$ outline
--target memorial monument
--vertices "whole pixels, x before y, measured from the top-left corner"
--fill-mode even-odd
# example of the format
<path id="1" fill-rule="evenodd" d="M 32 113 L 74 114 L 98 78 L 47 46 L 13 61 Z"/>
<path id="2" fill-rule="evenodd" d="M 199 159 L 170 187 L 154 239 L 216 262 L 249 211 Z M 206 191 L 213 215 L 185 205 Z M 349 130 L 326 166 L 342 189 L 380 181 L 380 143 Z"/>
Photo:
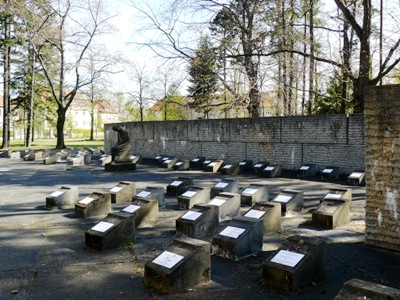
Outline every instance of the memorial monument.
<path id="1" fill-rule="evenodd" d="M 120 125 L 113 125 L 112 130 L 118 133 L 118 138 L 117 142 L 111 149 L 111 162 L 105 165 L 105 171 L 122 171 L 135 170 L 137 165 L 132 162 L 130 154 L 131 150 L 130 137 L 128 132 L 125 128 Z"/>

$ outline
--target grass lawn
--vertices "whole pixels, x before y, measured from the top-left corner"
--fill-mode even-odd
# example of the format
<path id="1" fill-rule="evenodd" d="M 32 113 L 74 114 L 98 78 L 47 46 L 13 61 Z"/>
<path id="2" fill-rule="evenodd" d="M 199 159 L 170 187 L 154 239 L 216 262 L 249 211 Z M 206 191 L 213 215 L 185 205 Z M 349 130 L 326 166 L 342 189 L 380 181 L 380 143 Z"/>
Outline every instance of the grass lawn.
<path id="1" fill-rule="evenodd" d="M 104 148 L 104 138 L 95 138 L 92 142 L 87 138 L 73 138 L 65 137 L 65 143 L 66 147 L 71 148 L 89 148 L 93 147 Z M 32 150 L 46 150 L 55 149 L 56 143 L 56 138 L 48 138 L 44 139 L 36 139 L 28 149 Z M 24 145 L 24 140 L 10 140 L 10 150 L 23 150 L 27 149 Z"/>

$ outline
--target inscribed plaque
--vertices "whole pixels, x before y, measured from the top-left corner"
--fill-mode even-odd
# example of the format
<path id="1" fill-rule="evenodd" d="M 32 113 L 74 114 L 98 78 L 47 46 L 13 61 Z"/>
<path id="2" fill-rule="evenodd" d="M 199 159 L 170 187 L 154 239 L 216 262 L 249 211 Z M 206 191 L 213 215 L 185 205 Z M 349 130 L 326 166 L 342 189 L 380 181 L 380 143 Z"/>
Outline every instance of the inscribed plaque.
<path id="1" fill-rule="evenodd" d="M 273 262 L 291 267 L 295 267 L 300 261 L 304 256 L 304 254 L 297 253 L 285 250 L 280 250 L 271 260 L 271 262 Z"/>
<path id="2" fill-rule="evenodd" d="M 123 211 L 126 212 L 127 212 L 132 214 L 133 213 L 141 207 L 142 206 L 135 205 L 131 204 L 133 205 L 130 205 L 124 208 Z"/>
<path id="3" fill-rule="evenodd" d="M 230 183 L 223 182 L 219 182 L 221 183 L 217 183 L 214 187 L 219 188 L 224 188 Z"/>
<path id="4" fill-rule="evenodd" d="M 137 197 L 144 198 L 151 194 L 152 193 L 147 191 L 143 191 L 141 192 L 136 195 Z"/>
<path id="5" fill-rule="evenodd" d="M 178 186 L 183 183 L 181 182 L 183 181 L 175 181 L 170 184 L 172 186 Z"/>
<path id="6" fill-rule="evenodd" d="M 343 194 L 337 194 L 329 193 L 323 198 L 326 199 L 324 198 L 336 199 L 340 199 L 342 195 Z"/>
<path id="7" fill-rule="evenodd" d="M 263 166 L 261 165 L 263 164 L 257 164 L 253 166 L 256 167 L 258 168 Z"/>
<path id="8" fill-rule="evenodd" d="M 239 165 L 241 166 L 246 165 L 246 162 L 240 162 Z"/>
<path id="9" fill-rule="evenodd" d="M 232 167 L 232 165 L 226 165 L 222 168 L 227 169 L 228 169 Z"/>
<path id="10" fill-rule="evenodd" d="M 234 238 L 236 239 L 237 238 L 245 231 L 245 229 L 231 226 L 227 226 L 220 234 L 221 235 Z"/>
<path id="11" fill-rule="evenodd" d="M 243 194 L 248 194 L 252 195 L 256 193 L 257 191 L 257 189 L 250 188 L 246 188 L 242 193 Z"/>
<path id="12" fill-rule="evenodd" d="M 311 167 L 307 166 L 303 166 L 299 169 L 305 171 L 309 169 Z"/>
<path id="13" fill-rule="evenodd" d="M 91 229 L 95 231 L 102 232 L 104 233 L 105 232 L 114 226 L 114 224 L 108 222 L 102 221 L 100 222 L 93 227 Z"/>
<path id="14" fill-rule="evenodd" d="M 325 169 L 321 172 L 324 173 L 332 173 L 333 171 L 333 169 Z"/>
<path id="15" fill-rule="evenodd" d="M 182 196 L 190 198 L 190 197 L 194 196 L 197 192 L 193 191 L 186 191 L 186 192 L 182 194 Z"/>
<path id="16" fill-rule="evenodd" d="M 210 201 L 209 204 L 210 205 L 220 206 L 224 204 L 226 201 L 227 200 L 219 199 L 214 199 Z"/>
<path id="17" fill-rule="evenodd" d="M 92 202 L 93 200 L 94 202 L 94 198 L 90 197 L 87 197 L 79 201 L 80 204 L 82 204 L 86 205 Z"/>
<path id="18" fill-rule="evenodd" d="M 284 203 L 286 203 L 290 201 L 291 198 L 292 200 L 292 196 L 283 195 L 279 195 L 274 199 L 272 200 L 274 201 Z"/>
<path id="19" fill-rule="evenodd" d="M 202 215 L 202 213 L 194 211 L 188 211 L 188 212 L 184 214 L 181 218 L 184 219 L 195 221 L 197 219 Z"/>
<path id="20" fill-rule="evenodd" d="M 65 192 L 61 191 L 56 191 L 51 194 L 50 195 L 50 196 L 55 197 L 57 197 L 63 194 Z"/>
<path id="21" fill-rule="evenodd" d="M 122 190 L 124 188 L 122 187 L 117 186 L 115 187 L 114 187 L 108 191 L 116 193 Z"/>
<path id="22" fill-rule="evenodd" d="M 177 166 L 179 166 L 183 164 L 183 162 L 178 162 L 174 164 Z"/>
<path id="23" fill-rule="evenodd" d="M 269 166 L 264 169 L 264 170 L 269 171 L 271 171 L 275 168 L 271 166 Z"/>
<path id="24" fill-rule="evenodd" d="M 245 217 L 256 218 L 258 219 L 262 217 L 265 213 L 265 211 L 255 210 L 252 209 L 250 210 L 244 215 Z"/>
<path id="25" fill-rule="evenodd" d="M 348 177 L 353 178 L 359 178 L 363 176 L 364 174 L 365 173 L 358 172 L 354 172 Z"/>
<path id="26" fill-rule="evenodd" d="M 170 269 L 171 268 L 184 258 L 183 256 L 167 251 L 165 251 L 161 254 L 158 257 L 152 261 L 154 263 Z"/>
<path id="27" fill-rule="evenodd" d="M 195 162 L 198 162 L 199 160 L 200 159 L 196 158 L 191 161 Z"/>

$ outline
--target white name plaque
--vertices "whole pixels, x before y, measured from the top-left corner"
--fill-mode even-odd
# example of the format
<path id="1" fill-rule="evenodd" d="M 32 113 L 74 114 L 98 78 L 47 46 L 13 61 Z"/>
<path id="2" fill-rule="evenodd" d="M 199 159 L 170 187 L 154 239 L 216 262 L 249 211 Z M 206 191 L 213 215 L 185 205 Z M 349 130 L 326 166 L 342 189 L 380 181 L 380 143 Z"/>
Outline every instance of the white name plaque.
<path id="1" fill-rule="evenodd" d="M 290 201 L 291 198 L 292 200 L 292 196 L 282 195 L 278 195 L 273 201 L 277 202 L 286 203 Z"/>
<path id="2" fill-rule="evenodd" d="M 61 191 L 57 191 L 53 192 L 50 196 L 55 197 L 57 197 L 63 194 L 65 192 Z"/>
<path id="3" fill-rule="evenodd" d="M 221 235 L 234 238 L 236 239 L 237 238 L 245 231 L 245 229 L 231 226 L 227 226 L 220 234 Z"/>
<path id="4" fill-rule="evenodd" d="M 184 214 L 181 218 L 184 219 L 195 221 L 197 219 L 202 215 L 202 213 L 194 211 L 188 211 L 188 212 Z"/>
<path id="5" fill-rule="evenodd" d="M 269 166 L 264 169 L 264 170 L 269 171 L 271 171 L 275 168 L 271 166 Z"/>
<path id="6" fill-rule="evenodd" d="M 232 167 L 232 165 L 226 165 L 222 168 L 227 169 L 228 169 Z"/>
<path id="7" fill-rule="evenodd" d="M 175 181 L 170 184 L 172 186 L 178 186 L 183 183 L 181 182 L 183 181 Z"/>
<path id="8" fill-rule="evenodd" d="M 136 195 L 137 197 L 144 198 L 151 194 L 152 193 L 147 191 L 143 191 L 141 192 Z"/>
<path id="9" fill-rule="evenodd" d="M 252 209 L 250 210 L 243 216 L 247 217 L 259 219 L 260 218 L 265 214 L 265 211 L 255 210 Z"/>
<path id="10" fill-rule="evenodd" d="M 167 251 L 164 251 L 163 253 L 159 255 L 156 259 L 153 260 L 153 263 L 160 265 L 169 269 L 176 265 L 176 264 L 184 258 L 183 256 Z"/>
<path id="11" fill-rule="evenodd" d="M 208 164 L 212 161 L 209 160 L 207 160 L 203 162 L 205 163 L 203 164 Z"/>
<path id="12" fill-rule="evenodd" d="M 240 162 L 239 165 L 241 166 L 246 165 L 246 162 Z"/>
<path id="13" fill-rule="evenodd" d="M 326 199 L 324 198 L 335 199 L 340 199 L 342 195 L 343 194 L 337 194 L 329 193 L 323 198 Z"/>
<path id="14" fill-rule="evenodd" d="M 92 226 L 92 230 L 100 232 L 105 232 L 114 226 L 114 224 L 108 222 L 102 221 L 100 222 L 96 225 L 93 227 Z"/>
<path id="15" fill-rule="evenodd" d="M 273 262 L 291 267 L 295 267 L 301 260 L 304 256 L 304 254 L 303 254 L 292 252 L 285 250 L 280 250 L 271 260 L 271 262 Z"/>
<path id="16" fill-rule="evenodd" d="M 359 172 L 354 172 L 348 177 L 353 178 L 359 178 L 363 176 L 363 173 Z"/>
<path id="17" fill-rule="evenodd" d="M 122 187 L 117 186 L 115 187 L 114 187 L 108 191 L 116 193 L 122 190 L 124 188 Z"/>
<path id="18" fill-rule="evenodd" d="M 209 163 L 208 166 L 215 166 L 216 164 L 216 162 L 211 162 L 213 163 Z"/>
<path id="19" fill-rule="evenodd" d="M 157 159 L 157 160 L 161 158 L 161 156 L 156 156 L 155 159 Z"/>
<path id="20" fill-rule="evenodd" d="M 219 199 L 214 199 L 210 201 L 209 204 L 210 205 L 220 206 L 224 204 L 226 201 L 227 200 Z"/>
<path id="21" fill-rule="evenodd" d="M 243 194 L 248 194 L 252 195 L 256 193 L 257 191 L 257 189 L 250 188 L 246 188 L 242 193 Z"/>
<path id="22" fill-rule="evenodd" d="M 263 164 L 257 164 L 253 166 L 256 167 L 258 168 L 263 166 L 261 165 Z"/>
<path id="23" fill-rule="evenodd" d="M 135 205 L 131 204 L 133 205 L 130 205 L 124 208 L 123 211 L 126 212 L 127 212 L 132 214 L 133 213 L 141 207 L 142 206 Z"/>
<path id="24" fill-rule="evenodd" d="M 191 161 L 195 162 L 198 162 L 199 160 L 200 159 L 196 158 Z"/>
<path id="25" fill-rule="evenodd" d="M 86 205 L 90 203 L 95 200 L 95 199 L 91 197 L 87 197 L 79 201 L 80 204 L 82 204 Z"/>
<path id="26" fill-rule="evenodd" d="M 176 162 L 175 165 L 178 166 L 182 165 L 184 163 L 182 162 Z"/>
<path id="27" fill-rule="evenodd" d="M 195 195 L 197 192 L 193 191 L 186 191 L 186 192 L 182 194 L 182 196 L 186 197 L 190 197 L 189 198 Z"/>
<path id="28" fill-rule="evenodd" d="M 321 172 L 324 173 L 332 173 L 333 171 L 333 169 L 325 169 Z"/>
<path id="29" fill-rule="evenodd" d="M 305 171 L 309 169 L 311 167 L 307 166 L 303 166 L 299 169 Z"/>
<path id="30" fill-rule="evenodd" d="M 167 164 L 171 162 L 172 161 L 168 159 L 163 162 L 166 164 Z"/>
<path id="31" fill-rule="evenodd" d="M 229 184 L 225 182 L 221 182 L 219 183 L 218 183 L 214 186 L 217 188 L 224 188 Z"/>

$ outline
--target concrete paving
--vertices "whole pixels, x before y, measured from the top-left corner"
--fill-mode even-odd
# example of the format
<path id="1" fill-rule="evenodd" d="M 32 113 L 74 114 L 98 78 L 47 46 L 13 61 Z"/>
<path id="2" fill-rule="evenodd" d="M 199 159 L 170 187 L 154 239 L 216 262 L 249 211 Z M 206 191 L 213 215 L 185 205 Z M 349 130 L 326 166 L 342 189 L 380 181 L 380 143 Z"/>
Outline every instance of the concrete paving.
<path id="1" fill-rule="evenodd" d="M 242 174 L 235 177 L 242 189 L 251 183 L 266 184 L 270 186 L 270 199 L 283 189 L 295 189 L 304 191 L 304 208 L 302 212 L 282 217 L 282 231 L 272 234 L 265 234 L 262 252 L 239 261 L 232 261 L 214 256 L 211 259 L 211 281 L 194 287 L 180 294 L 161 295 L 144 285 L 144 265 L 172 244 L 175 237 L 175 220 L 186 212 L 178 209 L 176 197 L 166 197 L 166 206 L 159 210 L 159 224 L 151 228 L 136 228 L 136 242 L 112 250 L 97 252 L 86 248 L 84 233 L 102 218 L 77 219 L 73 209 L 47 210 L 45 197 L 62 186 L 78 186 L 80 198 L 86 197 L 95 191 L 107 191 L 121 181 L 133 181 L 137 183 L 137 192 L 148 186 L 160 186 L 165 187 L 179 176 L 192 177 L 195 185 L 211 187 L 222 179 L 224 175 L 195 171 L 169 171 L 149 162 L 138 165 L 137 170 L 129 172 L 106 172 L 93 156 L 91 166 L 68 166 L 65 162 L 47 166 L 40 161 L 25 161 L 0 158 L 0 299 L 215 299 L 219 298 L 240 299 L 333 299 L 346 281 L 355 278 L 366 280 L 400 289 L 400 253 L 367 247 L 364 243 L 365 221 L 365 187 L 352 187 L 353 196 L 350 224 L 331 230 L 319 230 L 311 226 L 311 213 L 330 188 L 349 188 L 342 182 L 324 182 L 316 180 L 301 180 L 289 177 L 269 178 L 257 177 L 253 174 Z M 262 284 L 262 264 L 281 244 L 288 235 L 318 236 L 326 241 L 325 280 L 304 288 L 296 295 L 283 294 L 269 290 Z M 120 210 L 125 204 L 113 204 L 113 210 Z M 248 211 L 248 206 L 241 211 Z"/>

